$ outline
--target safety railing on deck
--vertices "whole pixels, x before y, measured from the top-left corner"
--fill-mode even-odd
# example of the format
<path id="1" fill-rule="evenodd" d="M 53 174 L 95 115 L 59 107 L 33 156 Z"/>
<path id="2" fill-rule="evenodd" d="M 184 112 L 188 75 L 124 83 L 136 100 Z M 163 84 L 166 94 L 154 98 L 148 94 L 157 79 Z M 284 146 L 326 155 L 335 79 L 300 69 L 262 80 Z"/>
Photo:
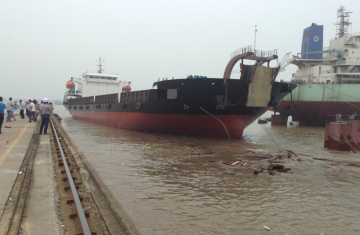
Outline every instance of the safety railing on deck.
<path id="1" fill-rule="evenodd" d="M 118 103 L 118 93 L 113 94 L 103 95 L 95 96 L 95 102 L 96 104 L 113 103 Z"/>
<path id="2" fill-rule="evenodd" d="M 71 99 L 69 99 L 69 104 L 72 105 L 83 105 L 90 104 L 94 103 L 94 97 L 92 96 L 90 97 L 86 97 Z"/>
<path id="3" fill-rule="evenodd" d="M 121 96 L 120 103 L 144 103 L 148 102 L 150 94 L 150 90 L 146 90 L 142 91 L 138 91 L 122 93 L 121 92 Z"/>
<path id="4" fill-rule="evenodd" d="M 339 114 L 335 114 L 337 115 L 328 115 L 327 117 L 327 121 L 331 122 L 338 121 L 360 121 L 360 116 L 359 116 L 355 114 L 345 115 Z"/>
<path id="5" fill-rule="evenodd" d="M 277 51 L 279 51 L 275 49 L 275 50 L 266 51 L 258 50 L 253 50 L 251 46 L 247 46 L 238 49 L 231 53 L 230 57 L 231 59 L 235 57 L 236 56 L 250 52 L 254 53 L 254 56 L 259 57 L 270 57 L 274 55 L 277 55 Z"/>

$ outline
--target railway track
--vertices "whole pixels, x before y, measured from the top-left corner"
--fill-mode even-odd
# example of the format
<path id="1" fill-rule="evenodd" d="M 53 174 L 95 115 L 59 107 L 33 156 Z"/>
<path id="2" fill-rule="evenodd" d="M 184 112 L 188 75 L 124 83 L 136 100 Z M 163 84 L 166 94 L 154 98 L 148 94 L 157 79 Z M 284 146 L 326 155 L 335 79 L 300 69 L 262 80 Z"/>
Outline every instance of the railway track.
<path id="1" fill-rule="evenodd" d="M 56 152 L 59 158 L 58 166 L 62 168 L 61 172 L 63 175 L 63 180 L 66 185 L 64 189 L 67 193 L 67 204 L 69 204 L 72 213 L 69 215 L 70 219 L 73 219 L 77 235 L 81 234 L 85 235 L 98 234 L 95 232 L 91 232 L 87 219 L 89 217 L 89 213 L 84 213 L 82 202 L 83 198 L 79 197 L 77 190 L 81 187 L 75 185 L 74 179 L 77 179 L 71 175 L 74 171 L 74 168 L 70 169 L 68 159 L 64 152 L 66 147 L 63 147 L 60 141 L 61 139 L 58 134 L 52 119 L 51 118 L 50 123 L 52 130 L 52 134 L 55 141 L 56 148 Z"/>

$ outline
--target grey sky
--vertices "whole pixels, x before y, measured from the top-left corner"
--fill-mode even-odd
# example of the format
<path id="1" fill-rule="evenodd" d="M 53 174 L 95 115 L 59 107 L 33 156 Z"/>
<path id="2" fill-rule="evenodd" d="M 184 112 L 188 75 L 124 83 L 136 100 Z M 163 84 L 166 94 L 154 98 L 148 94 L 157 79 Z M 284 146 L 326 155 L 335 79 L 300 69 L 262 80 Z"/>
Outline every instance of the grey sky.
<path id="1" fill-rule="evenodd" d="M 300 50 L 303 29 L 309 26 L 314 22 L 324 26 L 324 47 L 328 46 L 329 40 L 335 36 L 336 11 L 342 4 L 348 10 L 352 11 L 352 31 L 360 31 L 360 0 L 346 1 L 226 1 L 174 0 L 155 1 L 112 1 L 108 0 L 100 1 L 85 0 L 81 1 L 27 1 L 1 0 L 0 5 L 0 76 L 1 86 L 0 95 L 7 99 L 10 96 L 20 98 L 37 98 L 62 99 L 66 81 L 71 77 L 79 77 L 84 71 L 96 71 L 96 60 L 100 55 L 105 61 L 105 73 L 119 73 L 121 80 L 131 80 L 133 90 L 142 90 L 151 88 L 152 83 L 159 78 L 168 77 L 183 78 L 190 74 L 206 75 L 210 77 L 222 77 L 231 52 L 237 49 L 254 43 L 254 26 L 258 24 L 257 49 L 268 50 L 279 49 L 279 60 L 288 52 L 295 54 Z M 289 80 L 297 68 L 291 64 L 277 79 Z"/>

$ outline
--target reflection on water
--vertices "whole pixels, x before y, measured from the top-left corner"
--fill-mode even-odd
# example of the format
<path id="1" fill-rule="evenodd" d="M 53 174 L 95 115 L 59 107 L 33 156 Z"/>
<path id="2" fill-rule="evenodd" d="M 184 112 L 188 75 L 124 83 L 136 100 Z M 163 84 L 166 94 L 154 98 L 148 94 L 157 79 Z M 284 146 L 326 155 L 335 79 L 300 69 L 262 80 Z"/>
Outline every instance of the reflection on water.
<path id="1" fill-rule="evenodd" d="M 360 155 L 347 152 L 329 151 L 323 148 L 324 128 L 301 128 L 294 126 L 284 126 L 272 127 L 268 124 L 262 125 L 255 123 L 246 128 L 242 140 L 233 140 L 198 138 L 187 136 L 159 135 L 127 131 L 96 125 L 74 120 L 61 106 L 57 106 L 56 111 L 63 119 L 63 125 L 85 154 L 121 203 L 143 234 L 219 234 L 355 234 L 360 233 L 360 203 L 359 194 L 360 168 L 349 166 L 338 166 L 341 170 L 328 167 L 330 163 L 326 161 L 306 161 L 314 157 L 353 162 L 359 161 Z M 222 164 L 223 161 L 237 160 L 235 154 L 244 152 L 252 149 L 258 153 L 283 153 L 283 150 L 293 150 L 303 161 L 294 161 L 286 158 L 284 164 L 291 167 L 293 173 L 279 173 L 273 176 L 265 174 L 254 175 L 253 170 L 238 166 L 232 167 Z M 196 155 L 213 151 L 217 154 Z M 270 232 L 264 230 L 263 226 L 271 227 Z M 267 165 L 266 159 L 262 164 Z M 263 116 L 270 116 L 269 112 Z"/>

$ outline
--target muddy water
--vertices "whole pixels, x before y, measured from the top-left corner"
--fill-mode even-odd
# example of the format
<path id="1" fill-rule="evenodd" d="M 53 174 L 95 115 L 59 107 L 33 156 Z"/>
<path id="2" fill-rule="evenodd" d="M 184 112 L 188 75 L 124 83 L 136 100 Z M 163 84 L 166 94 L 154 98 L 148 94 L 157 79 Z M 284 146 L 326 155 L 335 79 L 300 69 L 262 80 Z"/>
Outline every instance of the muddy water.
<path id="1" fill-rule="evenodd" d="M 332 162 L 316 160 L 311 158 L 326 158 L 338 161 L 360 163 L 360 155 L 347 152 L 330 151 L 323 148 L 324 128 L 300 128 L 296 126 L 287 126 L 272 127 L 268 124 L 262 125 L 254 123 L 246 129 L 242 140 L 231 140 L 200 138 L 187 136 L 157 135 L 120 130 L 74 120 L 62 106 L 57 106 L 56 111 L 63 119 L 63 126 L 83 151 L 143 234 L 360 234 L 360 167 L 339 165 L 331 167 Z M 291 150 L 298 154 L 302 161 L 285 159 L 283 164 L 292 168 L 292 173 L 277 173 L 273 175 L 263 174 L 253 175 L 254 169 L 239 165 L 232 167 L 221 163 L 228 161 L 236 161 L 237 154 L 251 150 L 259 154 L 283 154 L 285 150 Z M 268 165 L 267 160 L 257 161 L 263 165 Z M 266 231 L 263 226 L 269 227 L 271 231 Z M 215 154 L 196 154 L 215 152 Z M 270 112 L 263 116 L 271 116 Z"/>

